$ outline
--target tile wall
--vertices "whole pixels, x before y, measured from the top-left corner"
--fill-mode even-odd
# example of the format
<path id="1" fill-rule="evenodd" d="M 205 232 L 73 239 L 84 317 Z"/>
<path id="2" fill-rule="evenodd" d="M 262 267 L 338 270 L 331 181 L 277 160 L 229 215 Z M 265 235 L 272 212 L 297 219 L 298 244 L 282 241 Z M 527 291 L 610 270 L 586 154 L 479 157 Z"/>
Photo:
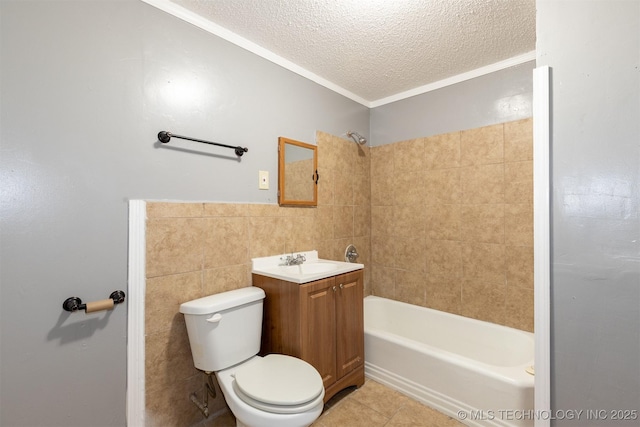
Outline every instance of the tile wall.
<path id="1" fill-rule="evenodd" d="M 366 264 L 365 287 L 369 288 L 370 210 L 368 149 L 347 140 L 319 132 L 317 136 L 319 181 L 318 186 L 318 204 L 317 208 L 281 207 L 276 205 L 242 204 L 147 202 L 147 221 L 145 335 L 146 402 L 148 426 L 188 426 L 201 422 L 203 418 L 188 397 L 194 390 L 202 398 L 204 377 L 193 366 L 184 320 L 178 306 L 183 302 L 208 295 L 251 285 L 250 260 L 254 257 L 317 249 L 321 258 L 342 260 L 347 246 L 352 243 L 356 245 L 361 256 L 359 262 Z M 210 412 L 225 411 L 226 405 L 220 393 L 217 398 L 209 400 Z"/>
<path id="2" fill-rule="evenodd" d="M 371 148 L 371 240 L 372 294 L 526 330 L 533 331 L 533 207 L 532 120 L 524 120 L 401 142 Z"/>

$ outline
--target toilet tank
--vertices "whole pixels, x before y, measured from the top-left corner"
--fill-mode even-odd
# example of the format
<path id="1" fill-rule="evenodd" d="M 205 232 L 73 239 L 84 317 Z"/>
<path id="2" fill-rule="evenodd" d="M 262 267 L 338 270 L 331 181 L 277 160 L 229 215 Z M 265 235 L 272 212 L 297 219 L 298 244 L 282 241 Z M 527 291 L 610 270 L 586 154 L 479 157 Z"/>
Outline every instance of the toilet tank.
<path id="1" fill-rule="evenodd" d="M 246 287 L 201 298 L 181 304 L 180 312 L 184 314 L 194 364 L 197 369 L 209 372 L 216 372 L 241 362 L 255 355 L 259 352 L 261 340 L 264 290 L 256 287 Z"/>

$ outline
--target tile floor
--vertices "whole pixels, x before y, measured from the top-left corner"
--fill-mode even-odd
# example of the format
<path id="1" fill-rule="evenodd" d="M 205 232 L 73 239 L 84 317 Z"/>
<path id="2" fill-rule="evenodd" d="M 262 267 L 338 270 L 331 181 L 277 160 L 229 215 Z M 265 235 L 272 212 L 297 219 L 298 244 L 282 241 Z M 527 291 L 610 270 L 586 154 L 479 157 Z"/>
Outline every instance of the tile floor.
<path id="1" fill-rule="evenodd" d="M 326 404 L 323 413 L 313 425 L 313 427 L 386 427 L 411 426 L 420 427 L 463 427 L 463 424 L 400 393 L 368 378 L 360 389 L 350 388 L 339 393 Z M 229 412 L 206 424 L 207 427 L 235 427 L 235 420 Z"/>

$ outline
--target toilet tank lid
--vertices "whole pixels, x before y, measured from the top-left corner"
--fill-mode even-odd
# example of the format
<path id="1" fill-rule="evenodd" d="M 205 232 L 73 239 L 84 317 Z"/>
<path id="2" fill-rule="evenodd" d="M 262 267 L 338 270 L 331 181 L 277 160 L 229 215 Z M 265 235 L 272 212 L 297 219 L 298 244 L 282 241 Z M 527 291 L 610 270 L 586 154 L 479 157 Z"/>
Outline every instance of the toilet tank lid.
<path id="1" fill-rule="evenodd" d="M 251 286 L 234 290 L 212 295 L 180 304 L 180 312 L 184 314 L 201 315 L 210 314 L 266 298 L 265 293 L 261 288 Z"/>

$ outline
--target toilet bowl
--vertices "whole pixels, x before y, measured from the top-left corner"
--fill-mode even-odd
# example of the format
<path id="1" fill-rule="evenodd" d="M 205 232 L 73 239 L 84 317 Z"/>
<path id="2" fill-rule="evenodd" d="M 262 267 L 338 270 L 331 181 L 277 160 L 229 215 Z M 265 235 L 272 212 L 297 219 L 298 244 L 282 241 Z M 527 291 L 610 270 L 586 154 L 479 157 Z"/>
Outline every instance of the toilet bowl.
<path id="1" fill-rule="evenodd" d="M 324 405 L 323 400 L 325 392 L 321 376 L 313 366 L 303 360 L 290 356 L 278 354 L 258 355 L 261 337 L 264 291 L 256 287 L 247 287 L 202 298 L 181 304 L 180 312 L 184 314 L 195 367 L 203 371 L 215 374 L 228 406 L 236 418 L 238 427 L 308 427 L 320 416 Z"/>
<path id="2" fill-rule="evenodd" d="M 282 355 L 271 354 L 264 357 L 256 356 L 238 365 L 216 372 L 215 374 L 228 406 L 236 418 L 238 426 L 306 427 L 312 424 L 320 415 L 323 409 L 324 388 L 321 377 L 313 367 L 300 359 Z M 304 367 L 300 362 L 310 369 L 305 371 Z"/>

